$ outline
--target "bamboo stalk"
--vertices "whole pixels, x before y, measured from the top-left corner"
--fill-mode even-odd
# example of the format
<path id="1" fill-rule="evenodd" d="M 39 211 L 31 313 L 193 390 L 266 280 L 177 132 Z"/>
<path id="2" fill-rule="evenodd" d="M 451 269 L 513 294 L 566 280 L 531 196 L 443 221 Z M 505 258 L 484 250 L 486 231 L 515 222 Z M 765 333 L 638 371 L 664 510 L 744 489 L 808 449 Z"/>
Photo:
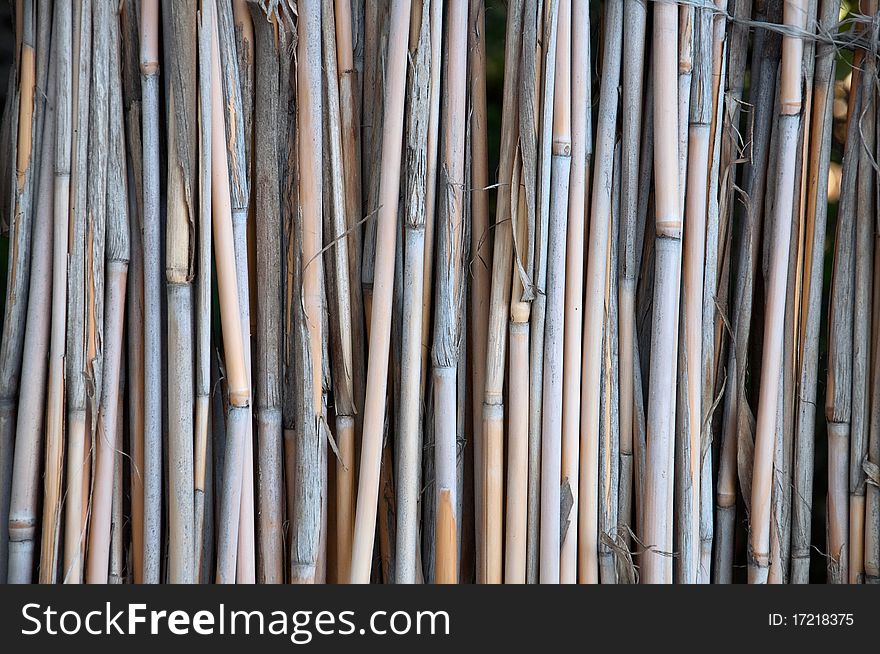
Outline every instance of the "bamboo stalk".
<path id="1" fill-rule="evenodd" d="M 700 502 L 704 413 L 703 405 L 705 360 L 703 350 L 703 305 L 708 215 L 707 211 L 712 102 L 710 77 L 712 73 L 711 15 L 707 7 L 696 7 L 694 18 L 694 67 L 691 87 L 688 91 L 690 98 L 688 157 L 683 269 L 683 320 L 684 360 L 681 373 L 686 379 L 685 407 L 686 423 L 681 451 L 682 460 L 678 462 L 681 494 L 678 506 L 680 511 L 678 519 L 679 583 L 695 584 L 700 578 Z"/>
<path id="2" fill-rule="evenodd" d="M 621 245 L 623 249 L 619 267 L 620 356 L 619 370 L 620 386 L 620 465 L 619 532 L 625 543 L 629 544 L 633 523 L 634 460 L 635 394 L 642 392 L 634 384 L 635 298 L 638 273 L 636 269 L 636 235 L 638 230 L 639 170 L 641 144 L 645 39 L 647 12 L 645 0 L 624 3 L 624 21 L 628 28 L 623 35 L 625 51 L 630 55 L 622 60 L 621 171 Z"/>
<path id="3" fill-rule="evenodd" d="M 751 583 L 766 583 L 770 560 L 770 495 L 772 484 L 774 438 L 778 399 L 778 386 L 767 380 L 781 380 L 782 356 L 782 341 L 784 329 L 784 308 L 790 240 L 797 139 L 801 108 L 801 83 L 800 76 L 803 42 L 800 37 L 784 36 L 779 93 L 780 114 L 779 119 L 779 168 L 775 190 L 775 218 L 765 314 L 764 345 L 762 360 L 762 379 L 756 424 L 755 456 L 751 495 L 751 521 L 749 579 Z M 807 21 L 805 0 L 785 4 L 784 23 L 802 31 Z"/>
<path id="4" fill-rule="evenodd" d="M 104 361 L 101 400 L 97 421 L 96 450 L 93 487 L 90 505 L 90 524 L 86 581 L 90 583 L 107 583 L 110 566 L 114 496 L 118 453 L 121 447 L 120 410 L 124 316 L 129 253 L 128 195 L 126 181 L 125 146 L 122 112 L 121 77 L 119 55 L 119 25 L 112 12 L 111 6 L 108 2 L 98 6 L 95 18 L 96 30 L 107 31 L 109 39 L 109 63 L 107 83 L 109 88 L 108 159 L 106 191 L 107 215 L 107 269 L 104 338 Z"/>
<path id="5" fill-rule="evenodd" d="M 611 237 L 612 211 L 612 185 L 614 165 L 615 138 L 617 126 L 617 98 L 610 91 L 620 83 L 623 10 L 622 3 L 614 2 L 608 6 L 605 23 L 606 31 L 603 54 L 603 70 L 595 153 L 595 165 L 590 212 L 591 220 L 584 303 L 584 331 L 581 424 L 581 472 L 579 538 L 579 580 L 583 583 L 599 583 L 599 563 L 598 559 L 600 495 L 599 462 L 599 439 L 601 382 L 602 368 L 595 363 L 602 357 L 604 324 L 606 319 L 607 254 Z"/>
<path id="6" fill-rule="evenodd" d="M 450 583 L 458 579 L 458 551 L 456 539 L 446 538 L 447 520 L 457 532 L 460 521 L 457 504 L 456 442 L 457 438 L 457 384 L 464 384 L 466 379 L 458 379 L 456 365 L 460 355 L 460 335 L 464 296 L 464 242 L 466 226 L 463 207 L 467 72 L 467 34 L 468 0 L 451 0 L 446 18 L 446 44 L 448 55 L 445 74 L 446 86 L 443 99 L 442 112 L 445 127 L 441 155 L 441 222 L 438 231 L 438 275 L 435 314 L 433 355 L 435 482 L 437 507 L 436 560 L 438 583 Z"/>
<path id="7" fill-rule="evenodd" d="M 396 233 L 396 225 L 401 152 L 399 146 L 403 132 L 403 108 L 405 93 L 406 37 L 408 33 L 410 8 L 409 3 L 395 0 L 391 7 L 386 79 L 386 103 L 384 123 L 380 189 L 380 203 L 377 231 L 377 251 L 373 298 L 372 320 L 369 337 L 369 357 L 360 472 L 352 556 L 351 581 L 357 583 L 368 583 L 376 516 L 376 507 L 387 379 Z"/>
<path id="8" fill-rule="evenodd" d="M 486 65 L 485 0 L 471 0 L 469 11 L 469 35 L 468 50 L 470 54 L 469 123 L 470 148 L 468 161 L 470 166 L 471 256 L 469 271 L 471 275 L 469 345 L 470 349 L 471 393 L 485 387 L 485 369 L 491 280 L 491 235 L 489 223 L 489 182 Z M 473 461 L 481 461 L 483 440 L 482 427 L 482 408 L 479 402 L 472 400 L 473 425 L 472 429 Z M 482 511 L 482 486 L 480 465 L 474 465 L 474 512 L 478 517 Z M 475 529 L 475 558 L 482 555 L 482 533 Z M 480 569 L 480 561 L 475 564 Z"/>
<path id="9" fill-rule="evenodd" d="M 167 3 L 163 12 L 165 38 L 168 104 L 167 131 L 168 138 L 165 263 L 168 317 L 167 329 L 168 357 L 174 364 L 168 366 L 168 391 L 169 529 L 169 580 L 173 583 L 193 583 L 195 579 L 195 552 L 193 491 L 194 485 L 193 417 L 194 391 L 193 297 L 194 260 L 195 206 L 197 148 L 197 16 L 195 0 L 184 3 Z"/>
<path id="10" fill-rule="evenodd" d="M 430 18 L 433 1 L 427 0 L 422 4 L 415 51 L 410 54 L 413 64 L 409 81 L 406 144 L 407 167 L 405 235 L 403 275 L 409 282 L 403 288 L 402 307 L 403 315 L 401 341 L 400 412 L 398 419 L 397 486 L 396 583 L 415 583 L 417 575 L 421 448 L 419 422 L 421 403 L 421 355 L 425 258 L 425 239 L 428 154 L 431 90 L 430 72 L 432 50 Z"/>
<path id="11" fill-rule="evenodd" d="M 143 200 L 144 340 L 144 458 L 143 467 L 144 503 L 143 583 L 158 583 L 160 574 L 162 479 L 162 364 L 161 341 L 162 312 L 161 289 L 161 253 L 159 133 L 159 15 L 158 0 L 141 0 L 141 14 L 140 18 L 142 106 Z"/>
<path id="12" fill-rule="evenodd" d="M 43 133 L 40 146 L 38 192 L 34 217 L 31 270 L 28 295 L 27 329 L 24 335 L 21 376 L 22 385 L 17 413 L 16 444 L 11 474 L 11 488 L 8 521 L 8 568 L 0 573 L 0 580 L 10 583 L 30 583 L 32 578 L 34 542 L 38 526 L 37 516 L 39 475 L 48 359 L 45 355 L 49 346 L 51 289 L 52 277 L 54 178 L 54 156 L 57 146 L 57 60 L 54 56 L 50 63 L 48 75 L 40 94 L 46 98 L 44 106 Z M 63 40 L 59 35 L 56 44 Z M 53 22 L 58 25 L 57 15 Z"/>
<path id="13" fill-rule="evenodd" d="M 642 581 L 646 583 L 671 583 L 671 558 L 664 555 L 671 543 L 672 525 L 664 519 L 670 503 L 672 471 L 672 433 L 675 411 L 675 387 L 677 352 L 677 339 L 682 220 L 679 205 L 678 153 L 677 106 L 672 90 L 676 88 L 677 70 L 678 17 L 675 5 L 660 3 L 655 6 L 653 30 L 653 50 L 655 61 L 654 112 L 655 156 L 656 268 L 649 385 L 654 391 L 649 396 L 644 542 L 649 549 L 643 556 Z"/>
<path id="14" fill-rule="evenodd" d="M 211 513 L 206 509 L 207 479 L 209 469 L 208 460 L 211 381 L 210 377 L 211 323 L 211 229 L 212 203 L 211 168 L 212 162 L 211 139 L 212 114 L 211 109 L 211 66 L 213 26 L 204 1 L 200 5 L 198 20 L 198 158 L 198 185 L 199 211 L 197 223 L 195 262 L 195 349 L 193 469 L 194 497 L 193 501 L 195 570 L 200 582 L 205 564 L 203 557 L 206 540 L 206 525 Z"/>
<path id="15" fill-rule="evenodd" d="M 33 212 L 33 187 L 36 183 L 35 174 L 38 145 L 39 116 L 35 126 L 37 74 L 36 54 L 37 18 L 34 0 L 29 0 L 16 6 L 16 20 L 21 22 L 16 32 L 21 41 L 17 51 L 16 71 L 18 75 L 17 95 L 19 99 L 15 156 L 15 177 L 8 261 L 6 297 L 0 352 L 0 524 L 8 525 L 13 467 L 16 418 L 16 399 L 18 394 L 27 314 Z M 0 582 L 6 578 L 8 539 L 2 537 L 0 544 Z"/>
<path id="16" fill-rule="evenodd" d="M 281 398 L 281 240 L 280 195 L 279 100 L 286 85 L 281 84 L 279 53 L 286 43 L 284 27 L 277 15 L 266 12 L 265 8 L 251 4 L 255 43 L 255 94 L 254 151 L 257 291 L 256 298 L 256 351 L 254 371 L 254 401 L 258 448 L 258 545 L 257 569 L 259 583 L 281 583 L 283 579 L 283 546 L 282 542 L 283 502 Z"/>
<path id="17" fill-rule="evenodd" d="M 235 256 L 226 136 L 223 117 L 223 97 L 218 26 L 215 3 L 210 0 L 203 7 L 207 14 L 203 20 L 212 21 L 213 31 L 211 65 L 211 153 L 211 185 L 213 216 L 213 233 L 228 389 L 229 410 L 226 420 L 226 439 L 219 520 L 217 566 L 216 578 L 218 583 L 233 583 L 236 577 L 236 562 L 238 554 L 239 524 L 241 509 L 243 467 L 249 430 L 250 392 L 239 303 L 239 292 L 235 267 Z"/>

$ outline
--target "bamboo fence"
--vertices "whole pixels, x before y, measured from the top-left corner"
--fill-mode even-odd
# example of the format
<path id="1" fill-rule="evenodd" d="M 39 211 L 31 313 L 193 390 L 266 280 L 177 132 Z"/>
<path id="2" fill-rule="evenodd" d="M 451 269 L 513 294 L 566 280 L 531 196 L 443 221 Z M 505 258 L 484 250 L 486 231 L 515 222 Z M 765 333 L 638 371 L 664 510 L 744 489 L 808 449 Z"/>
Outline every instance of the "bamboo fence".
<path id="1" fill-rule="evenodd" d="M 19 583 L 880 583 L 880 7 L 877 0 L 100 0 L 15 0 L 13 57 L 0 132 L 0 220 L 4 269 L 0 385 L 0 582 Z"/>

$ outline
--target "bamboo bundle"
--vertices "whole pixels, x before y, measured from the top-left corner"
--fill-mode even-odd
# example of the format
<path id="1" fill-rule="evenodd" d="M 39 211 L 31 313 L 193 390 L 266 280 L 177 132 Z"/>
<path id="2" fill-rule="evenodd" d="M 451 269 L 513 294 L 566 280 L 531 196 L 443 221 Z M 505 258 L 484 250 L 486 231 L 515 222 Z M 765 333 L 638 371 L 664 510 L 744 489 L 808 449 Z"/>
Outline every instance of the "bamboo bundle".
<path id="1" fill-rule="evenodd" d="M 8 582 L 261 583 L 600 583 L 813 582 L 857 583 L 880 578 L 878 471 L 880 420 L 880 251 L 877 247 L 877 1 L 842 4 L 837 0 L 529 0 L 304 1 L 20 1 L 15 4 L 14 71 L 0 137 L 0 220 L 8 232 L 0 381 L 0 568 Z M 813 406 L 824 382 L 825 426 Z M 812 497 L 827 483 L 827 501 Z"/>

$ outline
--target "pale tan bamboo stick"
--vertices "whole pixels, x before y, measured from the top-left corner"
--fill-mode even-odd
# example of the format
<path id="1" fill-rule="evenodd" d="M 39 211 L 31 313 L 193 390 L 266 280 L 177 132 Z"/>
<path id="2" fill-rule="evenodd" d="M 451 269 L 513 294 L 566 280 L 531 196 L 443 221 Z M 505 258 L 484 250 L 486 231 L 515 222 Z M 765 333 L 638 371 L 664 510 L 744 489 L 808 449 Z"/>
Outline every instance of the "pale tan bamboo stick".
<path id="1" fill-rule="evenodd" d="M 220 55 L 216 3 L 212 0 L 208 0 L 203 7 L 206 21 L 213 21 L 211 94 L 212 140 L 211 181 L 215 254 L 219 302 L 221 314 L 228 393 L 229 411 L 226 421 L 227 437 L 219 523 L 217 566 L 217 583 L 233 583 L 236 577 L 236 569 L 241 501 L 242 476 L 250 411 L 250 393 L 239 304 L 239 293 L 235 268 L 235 257 L 226 137 L 224 122 L 223 92 L 220 68 Z"/>
<path id="2" fill-rule="evenodd" d="M 0 583 L 30 583 L 32 579 L 34 544 L 38 526 L 37 515 L 40 462 L 43 441 L 42 437 L 48 357 L 44 355 L 48 351 L 50 337 L 53 234 L 54 172 L 55 153 L 57 148 L 57 75 L 58 61 L 62 56 L 69 67 L 69 51 L 56 51 L 50 62 L 48 74 L 40 93 L 45 97 L 42 140 L 40 148 L 38 192 L 34 217 L 31 269 L 28 296 L 27 329 L 24 336 L 19 404 L 17 410 L 16 440 L 11 478 L 11 488 L 8 521 L 8 569 L 0 571 Z M 66 44 L 61 35 L 52 45 Z M 59 31 L 59 17 L 55 16 L 54 23 Z M 69 125 L 69 105 L 65 124 Z"/>
<path id="3" fill-rule="evenodd" d="M 510 411 L 509 419 L 506 488 L 504 571 L 504 583 L 522 584 L 526 581 L 528 499 L 528 423 L 530 399 L 529 394 L 529 342 L 531 302 L 522 300 L 524 291 L 517 266 L 513 265 L 510 273 L 512 277 L 510 302 L 508 395 Z M 510 189 L 511 193 L 516 193 L 516 202 L 511 202 L 511 222 L 517 232 L 516 243 L 525 241 L 527 225 L 526 218 L 527 209 L 524 185 L 521 181 L 521 162 L 517 152 Z"/>
<path id="4" fill-rule="evenodd" d="M 677 88 L 678 18 L 676 5 L 658 2 L 655 6 L 653 27 L 654 89 L 656 255 L 649 387 L 653 389 L 648 398 L 648 425 L 644 544 L 649 548 L 643 555 L 641 580 L 646 583 L 671 583 L 672 563 L 665 550 L 671 540 L 672 524 L 667 518 L 671 498 L 673 425 L 675 412 L 675 393 L 682 220 L 679 206 L 678 147 L 678 107 L 673 90 Z"/>
<path id="5" fill-rule="evenodd" d="M 608 253 L 611 240 L 615 138 L 617 127 L 617 97 L 613 91 L 619 84 L 621 67 L 623 4 L 615 0 L 608 8 L 604 23 L 606 36 L 603 46 L 602 86 L 598 117 L 590 216 L 590 230 L 584 293 L 584 338 L 582 354 L 580 465 L 578 561 L 579 567 L 578 579 L 582 583 L 599 583 L 599 563 L 598 559 L 600 494 L 599 455 L 600 400 L 602 386 L 600 365 L 607 308 L 605 295 L 608 282 Z"/>
<path id="6" fill-rule="evenodd" d="M 782 62 L 779 92 L 780 115 L 779 120 L 780 137 L 779 142 L 780 154 L 778 175 L 774 191 L 776 216 L 768 282 L 760 395 L 756 423 L 755 454 L 751 495 L 751 517 L 749 580 L 753 583 L 766 583 L 769 568 L 770 526 L 770 495 L 772 484 L 773 456 L 778 398 L 778 387 L 782 371 L 782 347 L 785 293 L 787 282 L 797 140 L 801 108 L 801 74 L 803 42 L 800 37 L 785 35 L 783 39 Z M 785 5 L 783 23 L 802 31 L 806 25 L 806 0 L 793 0 Z"/>
<path id="7" fill-rule="evenodd" d="M 64 426 L 64 359 L 66 324 L 68 234 L 69 222 L 71 153 L 72 145 L 72 95 L 64 91 L 72 86 L 73 56 L 72 9 L 69 3 L 57 3 L 54 9 L 57 15 L 54 31 L 55 35 L 57 64 L 56 81 L 56 146 L 54 152 L 54 183 L 51 328 L 49 342 L 49 377 L 46 407 L 46 438 L 44 466 L 40 569 L 39 582 L 44 583 L 54 582 L 59 535 Z M 30 551 L 30 562 L 25 569 L 32 568 L 33 551 Z"/>
<path id="8" fill-rule="evenodd" d="M 109 86 L 108 162 L 107 177 L 107 268 L 104 337 L 104 362 L 100 405 L 97 418 L 95 466 L 90 509 L 90 522 L 86 579 L 88 583 L 107 583 L 110 567 L 114 496 L 118 454 L 121 450 L 120 411 L 123 337 L 129 250 L 128 194 L 126 174 L 124 128 L 122 108 L 122 82 L 119 57 L 119 25 L 109 2 L 97 6 L 95 28 L 109 33 L 109 65 L 107 82 Z"/>
<path id="9" fill-rule="evenodd" d="M 560 583 L 573 583 L 577 582 L 578 530 L 575 525 L 579 511 L 579 479 L 581 412 L 582 348 L 584 285 L 584 268 L 586 216 L 586 203 L 589 196 L 588 173 L 592 150 L 590 39 L 589 3 L 574 2 L 571 13 L 572 159 L 569 186 L 569 198 L 565 274 L 565 318 L 563 340 L 562 457 L 562 481 L 571 490 L 573 500 L 569 515 L 561 518 L 570 521 L 561 545 L 560 568 Z"/>
<path id="10" fill-rule="evenodd" d="M 206 514 L 207 477 L 210 466 L 208 460 L 211 381 L 210 377 L 211 339 L 211 218 L 212 214 L 211 161 L 211 64 L 212 22 L 206 12 L 205 0 L 200 3 L 198 22 L 198 186 L 199 210 L 196 229 L 195 276 L 195 351 L 193 472 L 194 494 L 194 543 L 195 569 L 198 581 L 202 582 L 202 571 L 205 567 L 204 552 L 206 540 L 206 524 L 210 524 L 210 519 Z"/>
<path id="11" fill-rule="evenodd" d="M 376 520 L 377 497 L 390 343 L 390 330 L 396 236 L 396 226 L 401 156 L 400 145 L 403 132 L 403 110 L 405 91 L 405 69 L 410 7 L 408 2 L 395 0 L 391 8 L 386 79 L 386 102 L 384 124 L 377 240 L 376 274 L 374 279 L 373 314 L 370 332 L 369 360 L 359 483 L 352 558 L 351 581 L 355 583 L 368 583 Z"/>
<path id="12" fill-rule="evenodd" d="M 483 411 L 481 476 L 482 490 L 481 497 L 482 509 L 478 524 L 482 546 L 477 580 L 486 583 L 499 583 L 502 571 L 503 469 L 503 390 L 509 298 L 511 290 L 512 240 L 510 221 L 511 197 L 509 190 L 505 193 L 505 185 L 510 185 L 518 136 L 516 100 L 523 4 L 523 0 L 516 0 L 508 7 L 505 47 L 505 76 L 502 105 L 505 110 L 502 117 L 500 159 L 498 178 L 501 185 L 496 207 L 495 234 L 490 302 Z"/>
<path id="13" fill-rule="evenodd" d="M 700 558 L 700 497 L 701 489 L 704 376 L 706 372 L 703 348 L 703 301 L 707 238 L 709 169 L 712 110 L 711 83 L 712 65 L 711 16 L 707 7 L 697 7 L 693 19 L 694 48 L 693 53 L 694 68 L 690 96 L 688 156 L 683 268 L 683 298 L 684 374 L 686 378 L 686 428 L 682 436 L 681 489 L 678 542 L 679 559 L 678 582 L 692 584 L 699 582 Z"/>

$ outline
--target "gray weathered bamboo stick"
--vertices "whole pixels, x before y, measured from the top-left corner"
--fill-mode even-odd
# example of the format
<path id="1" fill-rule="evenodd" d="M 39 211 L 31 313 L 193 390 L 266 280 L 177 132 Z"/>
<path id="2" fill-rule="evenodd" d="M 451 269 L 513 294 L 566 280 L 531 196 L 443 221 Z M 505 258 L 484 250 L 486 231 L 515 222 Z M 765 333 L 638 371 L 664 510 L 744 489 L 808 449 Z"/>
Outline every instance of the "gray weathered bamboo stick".
<path id="1" fill-rule="evenodd" d="M 16 71 L 18 75 L 17 95 L 19 100 L 15 157 L 14 196 L 10 226 L 6 297 L 0 346 L 0 524 L 4 525 L 8 523 L 13 466 L 16 419 L 16 401 L 18 393 L 27 313 L 34 195 L 33 188 L 36 184 L 39 120 L 36 97 L 37 83 L 37 12 L 34 0 L 16 3 L 16 19 L 20 24 L 16 33 L 20 41 Z M 0 582 L 6 578 L 8 539 L 2 537 L 0 544 Z"/>
<path id="2" fill-rule="evenodd" d="M 195 545 L 193 421 L 194 389 L 193 299 L 197 174 L 198 99 L 197 54 L 198 42 L 196 1 L 165 2 L 163 13 L 167 106 L 167 156 L 165 270 L 167 299 L 167 349 L 169 361 L 167 396 L 168 410 L 168 447 L 169 539 L 168 580 L 172 583 L 193 583 L 195 579 Z"/>
<path id="3" fill-rule="evenodd" d="M 405 233 L 403 276 L 408 281 L 403 288 L 402 307 L 403 315 L 401 341 L 400 408 L 397 425 L 398 433 L 396 478 L 397 518 L 395 583 L 415 583 L 417 577 L 420 480 L 422 454 L 419 421 L 421 409 L 421 352 L 423 311 L 426 204 L 431 85 L 430 73 L 432 49 L 430 17 L 434 2 L 426 0 L 422 3 L 417 43 L 410 43 L 412 64 L 409 81 L 406 144 L 407 178 L 406 182 Z"/>
<path id="4" fill-rule="evenodd" d="M 445 126 L 441 154 L 441 210 L 437 233 L 437 256 L 438 262 L 433 354 L 435 485 L 437 503 L 436 562 L 438 583 L 458 582 L 458 550 L 456 541 L 444 537 L 443 521 L 450 521 L 457 534 L 460 522 L 457 496 L 456 447 L 458 410 L 457 385 L 466 383 L 464 378 L 458 379 L 457 371 L 461 342 L 461 323 L 464 315 L 465 287 L 464 253 L 467 225 L 464 213 L 466 100 L 467 86 L 467 50 L 468 0 L 450 0 L 446 20 L 446 57 L 445 84 L 442 106 L 442 121 Z M 441 576 L 440 570 L 446 570 L 450 576 Z"/>
<path id="5" fill-rule="evenodd" d="M 121 450 L 120 411 L 123 339 L 127 274 L 129 257 L 129 229 L 127 176 L 122 100 L 119 42 L 119 24 L 110 1 L 96 5 L 95 28 L 108 33 L 108 79 L 109 104 L 108 119 L 108 159 L 106 191 L 107 239 L 107 268 L 104 335 L 104 362 L 100 404 L 97 418 L 95 466 L 91 500 L 87 571 L 87 582 L 92 583 L 107 583 L 110 569 L 114 495 L 118 454 Z"/>
<path id="6" fill-rule="evenodd" d="M 144 534 L 143 583 L 159 583 L 161 547 L 162 471 L 162 307 L 161 254 L 159 130 L 159 14 L 158 0 L 141 0 L 140 33 L 142 90 L 143 214 L 144 324 L 144 460 L 143 464 L 144 490 Z"/>
<path id="7" fill-rule="evenodd" d="M 545 324 L 544 345 L 541 438 L 541 498 L 540 583 L 559 583 L 562 530 L 561 511 L 563 352 L 563 336 L 565 321 L 565 271 L 570 169 L 571 165 L 571 3 L 567 0 L 560 0 L 558 10 L 553 121 L 550 207 L 547 240 L 546 320 Z"/>
<path id="8" fill-rule="evenodd" d="M 89 164 L 88 145 L 90 128 L 91 38 L 92 2 L 83 2 L 74 15 L 75 58 L 76 62 L 72 88 L 78 89 L 75 113 L 75 148 L 72 161 L 72 227 L 71 248 L 69 253 L 67 335 L 65 358 L 66 370 L 65 376 L 67 441 L 64 550 L 61 580 L 66 583 L 79 583 L 82 575 L 82 543 L 85 535 L 82 523 L 83 507 L 84 462 L 86 455 L 86 391 L 85 378 L 86 319 L 85 297 L 87 285 L 86 256 L 89 187 L 88 180 L 92 177 L 87 172 Z M 97 187 L 97 178 L 91 183 Z"/>
<path id="9" fill-rule="evenodd" d="M 818 43 L 816 47 L 812 117 L 810 139 L 810 152 L 807 174 L 806 245 L 803 292 L 804 318 L 801 338 L 799 390 L 798 394 L 796 448 L 792 512 L 791 583 L 808 583 L 811 545 L 815 418 L 819 356 L 818 341 L 821 317 L 827 210 L 828 172 L 830 161 L 833 94 L 831 87 L 836 65 L 833 45 Z M 822 0 L 818 31 L 824 34 L 835 27 L 839 13 L 838 4 L 832 0 Z"/>
<path id="10" fill-rule="evenodd" d="M 281 238 L 280 193 L 281 189 L 279 117 L 281 90 L 287 91 L 287 85 L 281 83 L 279 54 L 286 45 L 286 33 L 282 22 L 274 12 L 267 13 L 265 8 L 252 3 L 251 8 L 255 40 L 254 171 L 256 234 L 256 348 L 254 360 L 254 401 L 258 451 L 257 459 L 258 535 L 257 580 L 261 583 L 283 583 L 284 556 L 282 540 L 283 508 L 281 393 L 281 305 Z"/>
<path id="11" fill-rule="evenodd" d="M 620 358 L 619 368 L 620 388 L 620 463 L 619 534 L 628 545 L 633 524 L 634 454 L 633 436 L 635 425 L 634 401 L 636 393 L 642 391 L 634 386 L 635 296 L 638 273 L 635 266 L 637 257 L 636 244 L 640 150 L 641 146 L 645 37 L 647 18 L 647 8 L 645 0 L 624 3 L 624 21 L 627 26 L 623 36 L 625 49 L 628 54 L 623 60 L 622 68 L 621 165 L 621 214 L 620 221 L 622 253 L 619 266 Z"/>
<path id="12" fill-rule="evenodd" d="M 599 448 L 601 380 L 602 368 L 596 362 L 601 361 L 607 307 L 606 300 L 608 281 L 607 262 L 612 229 L 613 179 L 617 117 L 617 96 L 611 89 L 616 89 L 620 81 L 623 31 L 623 4 L 616 1 L 609 5 L 605 21 L 605 36 L 603 55 L 602 85 L 598 117 L 590 216 L 590 230 L 584 303 L 584 342 L 582 354 L 581 467 L 578 558 L 579 562 L 579 580 L 583 583 L 599 583 L 599 519 L 602 483 L 599 477 Z"/>

